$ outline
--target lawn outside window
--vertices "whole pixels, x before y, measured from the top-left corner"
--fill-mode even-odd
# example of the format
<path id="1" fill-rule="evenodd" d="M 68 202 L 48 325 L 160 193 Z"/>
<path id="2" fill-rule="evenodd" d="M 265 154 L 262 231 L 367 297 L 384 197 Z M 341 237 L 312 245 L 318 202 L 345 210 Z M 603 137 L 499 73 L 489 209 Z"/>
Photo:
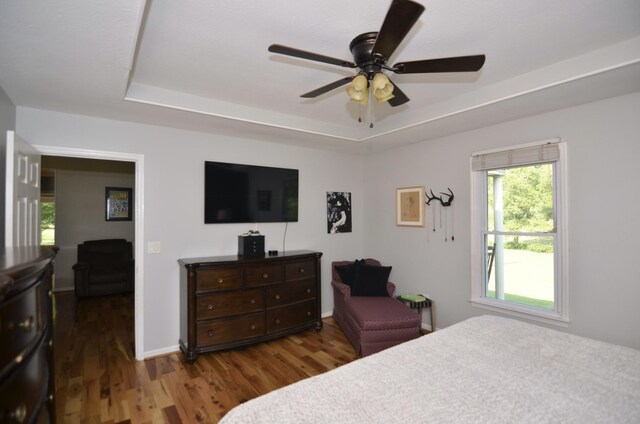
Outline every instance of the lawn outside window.
<path id="1" fill-rule="evenodd" d="M 569 322 L 568 299 L 568 259 L 566 213 L 566 145 L 556 139 L 507 148 L 476 153 L 471 156 L 472 261 L 471 302 L 475 306 L 551 323 L 565 325 Z"/>

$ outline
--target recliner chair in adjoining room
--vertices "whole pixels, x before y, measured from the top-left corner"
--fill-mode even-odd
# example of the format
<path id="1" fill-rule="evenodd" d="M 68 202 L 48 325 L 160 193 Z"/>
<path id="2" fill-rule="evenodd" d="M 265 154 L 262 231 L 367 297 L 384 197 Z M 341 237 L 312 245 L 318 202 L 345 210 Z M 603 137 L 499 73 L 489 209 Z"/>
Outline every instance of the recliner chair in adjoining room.
<path id="1" fill-rule="evenodd" d="M 73 267 L 75 283 L 75 294 L 79 297 L 94 296 L 116 294 L 132 292 L 134 288 L 134 264 L 132 243 L 123 239 L 105 239 L 101 240 L 90 240 L 78 245 L 77 255 L 78 261 Z"/>

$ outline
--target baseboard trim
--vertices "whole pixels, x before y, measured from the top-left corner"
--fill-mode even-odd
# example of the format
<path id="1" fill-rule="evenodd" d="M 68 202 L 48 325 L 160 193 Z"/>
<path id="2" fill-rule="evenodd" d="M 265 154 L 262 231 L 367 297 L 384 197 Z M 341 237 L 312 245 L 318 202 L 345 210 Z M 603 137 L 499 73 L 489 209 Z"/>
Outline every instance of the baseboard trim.
<path id="1" fill-rule="evenodd" d="M 160 349 L 145 352 L 144 351 L 142 360 L 150 359 L 156 357 L 162 356 L 180 351 L 179 346 L 177 345 L 173 345 L 175 346 L 172 346 Z"/>
<path id="2" fill-rule="evenodd" d="M 429 331 L 427 332 L 432 332 L 432 326 L 429 324 L 422 323 L 421 325 L 421 329 L 424 330 Z"/>

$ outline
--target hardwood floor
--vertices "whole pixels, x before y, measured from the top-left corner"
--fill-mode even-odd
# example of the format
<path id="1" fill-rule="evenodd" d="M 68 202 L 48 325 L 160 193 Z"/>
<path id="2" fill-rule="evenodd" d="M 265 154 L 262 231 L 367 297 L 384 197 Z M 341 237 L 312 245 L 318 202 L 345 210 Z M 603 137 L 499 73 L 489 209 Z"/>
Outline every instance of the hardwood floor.
<path id="1" fill-rule="evenodd" d="M 308 377 L 320 374 L 356 359 L 355 352 L 343 333 L 332 318 L 324 319 L 323 331 L 310 330 L 288 337 L 240 349 L 201 355 L 193 365 L 187 364 L 182 353 L 178 352 L 142 361 L 135 361 L 133 327 L 133 295 L 127 295 L 87 298 L 77 301 L 73 292 L 55 294 L 54 325 L 56 400 L 56 423 L 215 423 L 234 406 L 268 392 Z"/>

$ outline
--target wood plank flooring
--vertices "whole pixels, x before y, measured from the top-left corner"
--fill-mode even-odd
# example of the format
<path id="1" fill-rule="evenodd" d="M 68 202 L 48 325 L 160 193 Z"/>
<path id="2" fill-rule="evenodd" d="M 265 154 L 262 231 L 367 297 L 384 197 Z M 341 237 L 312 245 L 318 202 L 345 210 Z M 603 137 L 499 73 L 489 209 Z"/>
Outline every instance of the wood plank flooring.
<path id="1" fill-rule="evenodd" d="M 234 406 L 278 388 L 333 369 L 356 359 L 355 352 L 343 333 L 332 318 L 324 319 L 324 329 L 319 332 L 312 329 L 296 335 L 240 349 L 201 355 L 193 365 L 186 363 L 183 354 L 178 352 L 142 361 L 135 361 L 133 326 L 133 295 L 121 295 L 82 299 L 77 302 L 74 293 L 57 293 L 55 297 L 54 322 L 56 402 L 56 423 L 216 423 Z"/>

